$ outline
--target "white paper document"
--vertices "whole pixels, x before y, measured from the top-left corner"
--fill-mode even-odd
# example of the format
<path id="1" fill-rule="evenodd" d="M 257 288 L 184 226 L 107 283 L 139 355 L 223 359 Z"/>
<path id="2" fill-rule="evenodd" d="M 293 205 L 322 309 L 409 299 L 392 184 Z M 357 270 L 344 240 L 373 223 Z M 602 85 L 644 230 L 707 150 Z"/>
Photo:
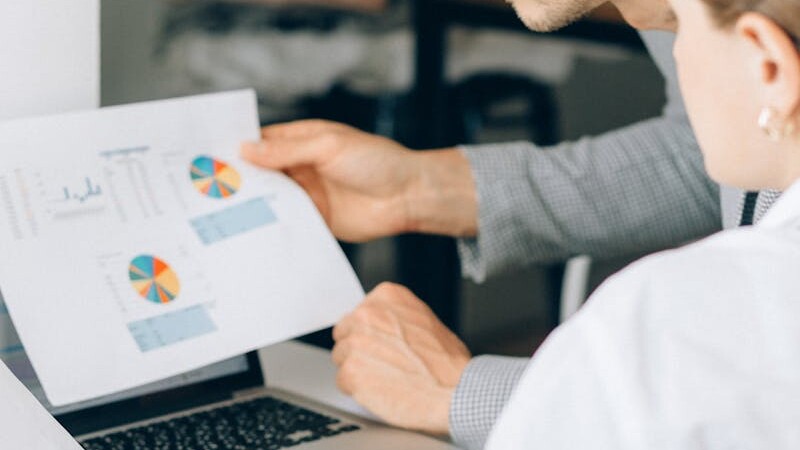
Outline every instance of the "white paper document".
<path id="1" fill-rule="evenodd" d="M 13 322 L 50 402 L 56 406 L 87 400 L 169 377 L 330 325 L 358 304 L 364 293 L 351 267 L 306 193 L 285 175 L 252 167 L 237 157 L 241 141 L 259 139 L 255 94 L 249 91 L 146 103 L 0 124 L 0 286 Z"/>
<path id="2" fill-rule="evenodd" d="M 82 448 L 37 401 L 21 382 L 17 380 L 4 364 L 0 361 L 0 417 L 0 437 L 3 449 L 69 450 L 78 450 Z"/>

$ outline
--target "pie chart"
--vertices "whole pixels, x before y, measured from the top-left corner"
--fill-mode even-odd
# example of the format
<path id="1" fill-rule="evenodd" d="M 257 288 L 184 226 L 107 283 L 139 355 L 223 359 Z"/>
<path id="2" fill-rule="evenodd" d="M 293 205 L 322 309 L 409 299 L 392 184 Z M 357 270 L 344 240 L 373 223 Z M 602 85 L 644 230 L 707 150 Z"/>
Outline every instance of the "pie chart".
<path id="1" fill-rule="evenodd" d="M 191 179 L 196 189 L 201 193 L 211 198 L 223 199 L 233 195 L 241 188 L 241 177 L 238 171 L 223 161 L 207 156 L 200 156 L 193 160 L 191 167 Z"/>
<path id="2" fill-rule="evenodd" d="M 176 274 L 169 265 L 159 258 L 149 255 L 140 255 L 132 260 L 129 267 L 129 278 L 133 287 L 140 296 L 153 303 L 162 304 L 170 303 L 178 296 L 180 289 L 180 284 Z"/>

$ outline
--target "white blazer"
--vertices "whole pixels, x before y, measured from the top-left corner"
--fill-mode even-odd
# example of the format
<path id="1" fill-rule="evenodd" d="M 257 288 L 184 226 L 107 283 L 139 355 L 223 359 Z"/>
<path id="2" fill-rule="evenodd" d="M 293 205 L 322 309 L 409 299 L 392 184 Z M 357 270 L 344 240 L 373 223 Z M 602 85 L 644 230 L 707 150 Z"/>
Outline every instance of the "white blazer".
<path id="1" fill-rule="evenodd" d="M 725 231 L 681 249 L 664 252 L 643 259 L 607 281 L 575 317 L 556 330 L 538 350 L 490 436 L 487 448 L 492 450 L 517 448 L 647 450 L 657 449 L 752 450 L 800 449 L 800 183 L 793 185 L 757 226 Z"/>

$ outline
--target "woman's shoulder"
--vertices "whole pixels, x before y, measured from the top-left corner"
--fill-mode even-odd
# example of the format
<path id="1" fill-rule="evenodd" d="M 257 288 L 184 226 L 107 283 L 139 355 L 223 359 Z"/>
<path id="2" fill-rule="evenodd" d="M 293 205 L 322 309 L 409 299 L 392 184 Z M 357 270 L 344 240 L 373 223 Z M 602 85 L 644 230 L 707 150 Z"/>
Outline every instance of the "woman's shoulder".
<path id="1" fill-rule="evenodd" d="M 673 302 L 712 302 L 723 299 L 731 303 L 751 295 L 761 297 L 783 291 L 800 292 L 800 277 L 795 276 L 800 270 L 800 235 L 795 236 L 780 229 L 764 229 L 752 227 L 721 232 L 686 246 L 650 255 L 632 264 L 608 280 L 596 292 L 597 297 L 614 297 L 615 301 L 638 302 L 648 302 L 665 298 Z"/>

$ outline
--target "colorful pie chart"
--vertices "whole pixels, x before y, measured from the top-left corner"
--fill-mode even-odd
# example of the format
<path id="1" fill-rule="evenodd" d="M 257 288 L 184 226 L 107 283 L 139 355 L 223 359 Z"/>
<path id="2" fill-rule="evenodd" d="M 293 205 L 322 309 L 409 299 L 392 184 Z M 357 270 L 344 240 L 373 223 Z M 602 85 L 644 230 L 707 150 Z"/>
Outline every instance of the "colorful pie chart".
<path id="1" fill-rule="evenodd" d="M 140 255 L 132 260 L 129 267 L 129 277 L 133 287 L 139 295 L 145 299 L 154 303 L 163 304 L 169 303 L 175 299 L 179 294 L 180 290 L 180 285 L 179 280 L 176 274 L 169 265 L 159 258 L 149 255 Z"/>
<path id="2" fill-rule="evenodd" d="M 194 185 L 197 190 L 208 197 L 220 199 L 229 197 L 235 194 L 241 188 L 241 177 L 238 171 L 224 162 L 208 156 L 200 156 L 193 160 L 191 167 L 191 178 Z"/>

